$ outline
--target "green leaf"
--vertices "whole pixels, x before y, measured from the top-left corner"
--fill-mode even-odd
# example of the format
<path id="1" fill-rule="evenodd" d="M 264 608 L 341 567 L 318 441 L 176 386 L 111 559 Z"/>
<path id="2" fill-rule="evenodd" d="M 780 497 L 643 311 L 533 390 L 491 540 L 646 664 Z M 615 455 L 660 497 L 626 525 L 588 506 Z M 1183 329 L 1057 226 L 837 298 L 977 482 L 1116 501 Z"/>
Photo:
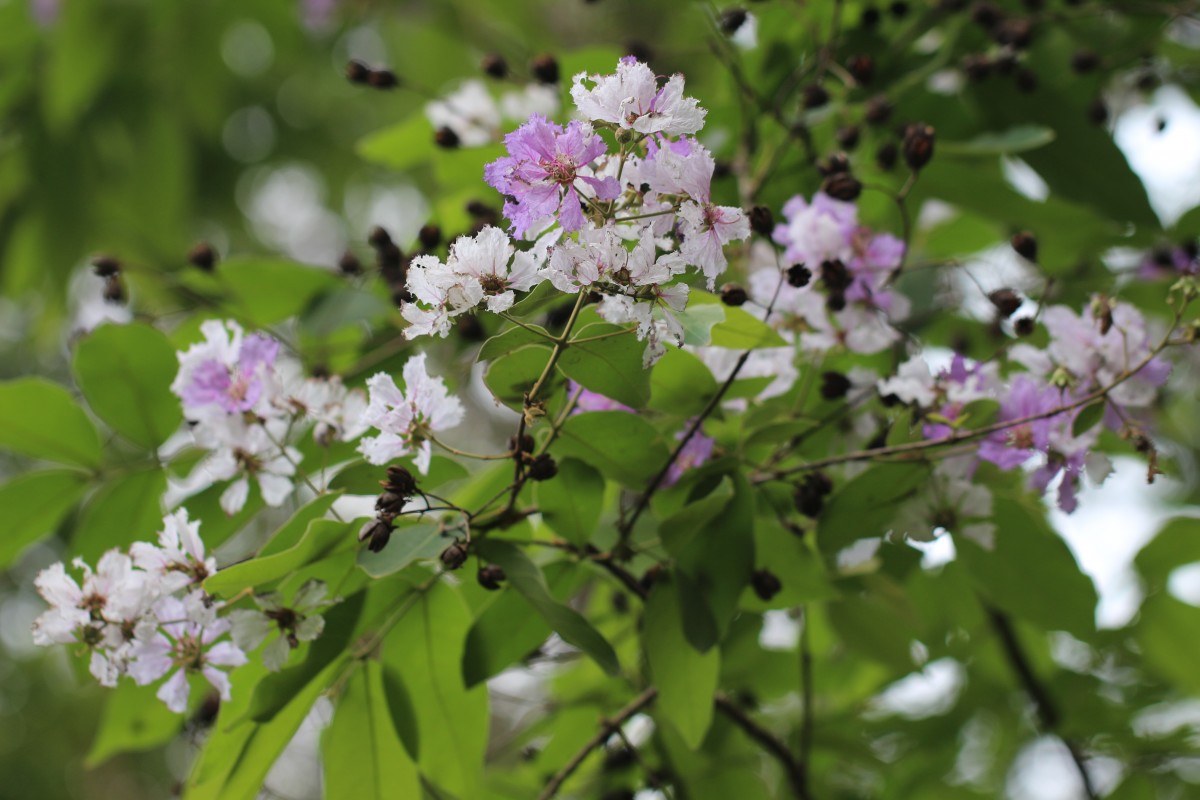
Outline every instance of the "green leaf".
<path id="1" fill-rule="evenodd" d="M 902 674 L 913 669 L 912 642 L 921 638 L 917 617 L 903 588 L 884 576 L 870 576 L 866 581 L 869 591 L 860 594 L 843 596 L 828 604 L 827 608 L 830 624 L 847 646 L 870 659 L 886 664 Z"/>
<path id="2" fill-rule="evenodd" d="M 712 722 L 713 705 L 709 700 L 717 691 L 720 666 L 719 648 L 712 648 L 702 654 L 690 645 L 683 634 L 681 609 L 677 593 L 664 582 L 659 582 L 654 588 L 646 604 L 642 635 L 643 647 L 653 680 L 659 691 L 655 704 L 655 717 L 669 722 L 681 736 L 686 745 L 693 750 L 700 746 Z"/>
<path id="3" fill-rule="evenodd" d="M 514 326 L 490 338 L 481 346 L 476 361 L 490 361 L 507 354 L 525 345 L 541 343 L 548 344 L 550 336 L 541 326 L 531 325 L 527 328 L 520 326 Z M 541 335 L 529 328 L 533 328 L 545 335 Z"/>
<path id="4" fill-rule="evenodd" d="M 741 350 L 789 346 L 779 333 L 764 322 L 740 307 L 723 306 L 719 297 L 707 292 L 694 290 L 689 293 L 688 306 L 683 316 L 693 316 L 693 310 L 698 311 L 706 306 L 715 307 L 723 311 L 723 319 L 711 327 L 711 346 Z M 702 311 L 700 319 L 705 320 L 701 325 L 706 324 L 706 314 Z M 689 324 L 685 323 L 685 342 L 689 343 L 686 332 Z"/>
<path id="5" fill-rule="evenodd" d="M 323 518 L 341 494 L 335 491 L 316 497 L 295 512 L 269 539 L 256 555 L 260 558 L 284 551 L 296 545 L 304 535 L 312 521 Z"/>
<path id="6" fill-rule="evenodd" d="M 684 344 L 694 346 L 707 346 L 712 344 L 713 328 L 724 321 L 726 308 L 722 305 L 704 304 L 690 304 L 677 317 L 684 330 Z M 697 291 L 691 294 L 699 294 Z"/>
<path id="7" fill-rule="evenodd" d="M 859 539 L 883 536 L 898 504 L 914 494 L 928 481 L 929 468 L 922 464 L 879 464 L 870 468 L 833 493 L 819 517 L 817 529 L 819 547 L 826 555 L 833 555 Z"/>
<path id="8" fill-rule="evenodd" d="M 463 657 L 463 676 L 467 686 L 471 687 L 497 674 L 528 655 L 542 644 L 551 634 L 551 628 L 538 614 L 528 614 L 528 603 L 515 591 L 504 590 L 496 593 L 496 597 L 477 617 L 468 634 Z M 543 573 L 551 595 L 562 603 L 575 593 L 586 572 L 573 563 L 562 561 L 545 566 Z"/>
<path id="9" fill-rule="evenodd" d="M 364 548 L 359 551 L 357 558 L 358 566 L 371 577 L 377 579 L 396 573 L 418 560 L 436 558 L 454 541 L 453 537 L 446 534 L 439 523 L 425 522 L 397 527 L 387 545 L 381 552 L 376 553 Z"/>
<path id="10" fill-rule="evenodd" d="M 382 686 L 387 707 L 394 731 L 410 757 L 414 759 L 419 758 L 419 732 L 416 726 L 416 716 L 412 699 L 400 675 L 395 668 L 386 665 L 381 668 L 382 674 Z"/>
<path id="11" fill-rule="evenodd" d="M 233 258 L 219 264 L 217 275 L 220 283 L 229 294 L 227 302 L 234 313 L 259 326 L 268 326 L 304 312 L 319 294 L 337 288 L 339 284 L 335 274 L 319 268 L 281 259 Z"/>
<path id="12" fill-rule="evenodd" d="M 468 690 L 464 684 L 461 669 L 465 638 L 471 622 L 470 614 L 457 589 L 444 581 L 439 581 L 417 599 L 416 604 L 396 625 L 383 646 L 383 663 L 400 675 L 413 703 L 416 727 L 420 734 L 419 770 L 441 789 L 463 799 L 487 796 L 482 790 L 482 775 L 488 736 L 488 696 L 486 686 L 480 685 Z"/>
<path id="13" fill-rule="evenodd" d="M 550 358 L 551 351 L 549 347 L 531 344 L 517 349 L 497 358 L 490 363 L 484 375 L 484 382 L 495 398 L 517 411 L 522 409 L 524 396 L 538 380 Z M 542 397 L 548 394 L 543 390 Z"/>
<path id="14" fill-rule="evenodd" d="M 377 662 L 367 660 L 348 678 L 345 691 L 338 700 L 332 722 L 321 743 L 325 797 L 385 800 L 389 798 L 419 798 L 422 793 L 417 769 L 389 720 L 391 710 L 387 702 L 383 667 Z"/>
<path id="15" fill-rule="evenodd" d="M 1081 571 L 1071 551 L 1045 519 L 1045 511 L 1031 509 L 1023 499 L 996 495 L 992 522 L 996 525 L 994 550 L 989 552 L 965 537 L 956 537 L 959 559 L 965 565 L 974 585 L 990 602 L 1004 610 L 1049 630 L 1064 630 L 1085 641 L 1095 630 L 1096 591 L 1090 578 Z"/>
<path id="16" fill-rule="evenodd" d="M 103 763 L 116 754 L 150 749 L 165 744 L 177 734 L 185 718 L 171 711 L 155 697 L 157 686 L 137 686 L 131 681 L 123 681 L 109 692 L 92 745 L 83 763 L 90 769 Z"/>
<path id="17" fill-rule="evenodd" d="M 1195 668 L 1200 661 L 1200 641 L 1194 633 L 1200 629 L 1200 608 L 1184 603 L 1165 593 L 1158 593 L 1143 602 L 1136 626 L 1136 635 L 1145 662 L 1150 668 L 1183 691 L 1195 695 L 1200 695 L 1200 672 Z"/>
<path id="18" fill-rule="evenodd" d="M 702 411 L 719 387 L 710 369 L 693 353 L 668 347 L 666 352 L 650 372 L 651 395 L 648 408 L 682 416 L 693 416 Z"/>
<path id="19" fill-rule="evenodd" d="M 311 521 L 304 535 L 294 546 L 282 551 L 231 566 L 206 579 L 204 587 L 209 593 L 229 598 L 243 589 L 260 586 L 279 580 L 294 571 L 338 550 L 354 546 L 359 523 L 324 520 Z"/>
<path id="20" fill-rule="evenodd" d="M 585 545 L 594 533 L 599 521 L 603 506 L 605 482 L 602 476 L 593 468 L 581 461 L 569 458 L 559 461 L 557 474 L 552 480 L 536 483 L 537 506 L 546 525 L 558 535 L 577 545 Z"/>
<path id="21" fill-rule="evenodd" d="M 423 114 L 417 112 L 404 121 L 368 135 L 358 143 L 357 150 L 360 156 L 366 160 L 399 170 L 408 170 L 428 162 L 434 153 L 434 130 Z"/>
<path id="22" fill-rule="evenodd" d="M 512 543 L 489 539 L 480 544 L 479 551 L 482 556 L 504 569 L 508 582 L 564 641 L 577 647 L 589 655 L 610 675 L 618 674 L 619 664 L 616 654 L 606 639 L 581 615 L 552 597 L 541 570 Z"/>
<path id="23" fill-rule="evenodd" d="M 565 423 L 552 449 L 560 457 L 574 457 L 587 463 L 599 470 L 604 476 L 631 488 L 640 488 L 659 471 L 670 455 L 657 431 L 642 417 L 625 411 L 601 411 L 572 415 Z"/>
<path id="24" fill-rule="evenodd" d="M 178 369 L 177 358 L 165 335 L 148 325 L 133 323 L 125 325 L 103 325 L 81 340 L 74 353 L 73 368 L 78 385 L 92 410 L 111 427 L 131 441 L 148 449 L 155 449 L 180 427 L 182 416 L 180 402 L 169 389 Z"/>
<path id="25" fill-rule="evenodd" d="M 1134 565 L 1150 591 L 1158 591 L 1164 589 L 1172 572 L 1178 567 L 1200 561 L 1200 518 L 1180 517 L 1168 522 L 1141 550 L 1134 559 Z"/>
<path id="26" fill-rule="evenodd" d="M 1089 405 L 1083 408 L 1076 417 L 1072 426 L 1072 435 L 1078 437 L 1091 429 L 1102 420 L 1104 413 L 1106 402 L 1102 401 Z"/>
<path id="27" fill-rule="evenodd" d="M 1038 125 L 1019 125 L 1000 132 L 990 132 L 982 134 L 970 140 L 961 142 L 947 141 L 939 141 L 937 147 L 939 154 L 949 154 L 971 156 L 992 156 L 1018 153 L 1044 146 L 1055 140 L 1055 132 L 1050 128 Z"/>
<path id="28" fill-rule="evenodd" d="M 586 388 L 634 408 L 644 408 L 650 397 L 650 372 L 643 365 L 644 343 L 638 341 L 632 333 L 624 333 L 595 341 L 572 344 L 563 351 L 557 363 L 560 371 Z M 623 330 L 620 326 L 603 323 L 593 323 L 580 328 L 575 338 L 581 339 L 615 333 Z"/>
<path id="29" fill-rule="evenodd" d="M 21 378 L 0 383 L 0 447 L 23 455 L 92 468 L 100 465 L 101 449 L 99 434 L 91 421 L 65 388 L 40 378 Z"/>
<path id="30" fill-rule="evenodd" d="M 65 470 L 54 470 L 27 474 L 0 486 L 0 508 L 4 509 L 5 519 L 0 541 L 0 569 L 4 569 L 13 563 L 28 546 L 54 531 L 62 520 L 83 495 L 87 487 L 86 476 L 81 473 Z"/>
<path id="31" fill-rule="evenodd" d="M 105 484 L 86 501 L 75 525 L 72 543 L 72 552 L 92 564 L 110 548 L 123 548 L 137 541 L 157 541 L 156 533 L 162 527 L 163 511 L 161 500 L 167 488 L 166 472 L 159 468 L 152 468 L 117 476 Z"/>

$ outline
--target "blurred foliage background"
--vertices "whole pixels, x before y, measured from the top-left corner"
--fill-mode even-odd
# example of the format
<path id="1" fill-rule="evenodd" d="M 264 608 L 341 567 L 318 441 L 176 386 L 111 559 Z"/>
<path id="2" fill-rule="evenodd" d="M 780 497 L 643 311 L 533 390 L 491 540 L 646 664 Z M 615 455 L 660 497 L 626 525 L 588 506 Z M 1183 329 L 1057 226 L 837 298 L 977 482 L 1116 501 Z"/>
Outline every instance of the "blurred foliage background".
<path id="1" fill-rule="evenodd" d="M 609 69 L 617 55 L 638 52 L 661 74 L 686 71 L 689 92 L 710 109 L 708 142 L 725 161 L 740 157 L 735 139 L 743 113 L 757 118 L 759 149 L 740 155 L 767 167 L 755 199 L 777 209 L 795 193 L 811 194 L 821 181 L 796 148 L 776 161 L 770 152 L 788 132 L 765 109 L 745 108 L 746 96 L 714 55 L 711 6 L 637 0 L 455 0 L 416 2 L 237 0 L 179 3 L 144 0 L 6 0 L 0 11 L 0 378 L 36 373 L 67 381 L 70 341 L 100 319 L 131 314 L 179 331 L 191 330 L 206 286 L 185 257 L 194 241 L 210 240 L 225 257 L 275 253 L 331 270 L 348 247 L 367 259 L 366 231 L 381 223 L 405 249 L 431 218 L 452 234 L 469 226 L 468 201 L 498 202 L 479 180 L 479 169 L 497 150 L 450 152 L 436 149 L 421 108 L 462 79 L 479 77 L 482 56 L 501 52 L 522 84 L 533 57 L 554 52 L 567 78 L 579 68 Z M 796 64 L 812 56 L 840 5 L 845 28 L 841 53 L 873 52 L 877 79 L 869 90 L 851 90 L 812 124 L 813 147 L 820 155 L 837 149 L 836 129 L 862 123 L 867 101 L 882 93 L 898 109 L 889 125 L 863 126 L 856 172 L 866 182 L 898 187 L 905 177 L 876 167 L 870 154 L 895 138 L 895 124 L 922 119 L 937 128 L 939 154 L 912 190 L 915 268 L 903 287 L 914 300 L 913 335 L 954 342 L 975 355 L 988 352 L 991 325 L 982 318 L 938 316 L 948 299 L 940 268 L 974 257 L 981 274 L 1005 275 L 1002 257 L 984 254 L 1022 227 L 1039 233 L 1050 298 L 1077 307 L 1154 249 L 1196 240 L 1200 210 L 1156 208 L 1110 135 L 1123 113 L 1137 113 L 1162 85 L 1196 95 L 1200 28 L 1178 17 L 1187 3 L 1045 3 L 1036 39 L 1017 76 L 964 87 L 963 57 L 990 48 L 987 37 L 951 4 L 752 3 L 764 44 L 740 58 L 765 95 L 783 92 Z M 191 729 L 167 748 L 87 762 L 106 696 L 63 651 L 33 652 L 28 626 L 42 606 L 31 587 L 36 570 L 59 558 L 88 508 L 59 523 L 60 536 L 26 551 L 0 579 L 0 798 L 156 798 L 170 795 L 190 759 Z M 998 651 L 975 651 L 987 679 L 971 683 L 952 711 L 904 719 L 901 737 L 887 711 L 865 724 L 852 713 L 905 668 L 896 667 L 888 627 L 903 626 L 903 614 L 883 606 L 845 604 L 835 616 L 815 619 L 813 651 L 845 673 L 823 670 L 817 691 L 846 713 L 826 730 L 856 731 L 891 768 L 892 790 L 958 769 L 959 743 L 989 750 L 992 764 L 1007 765 L 1030 742 L 1028 711 L 1012 700 L 1010 676 Z M 1157 616 L 1154 629 L 1095 632 L 1091 646 L 1114 648 L 1103 668 L 1118 678 L 1141 653 L 1120 643 L 1132 634 L 1171 686 L 1135 684 L 1106 705 L 1095 701 L 1112 687 L 1097 673 L 1065 672 L 1044 636 L 1033 657 L 1054 683 L 1077 728 L 1105 731 L 1135 766 L 1120 798 L 1188 797 L 1198 776 L 1192 728 L 1176 726 L 1149 740 L 1130 729 L 1132 716 L 1195 690 L 1195 608 L 1181 604 Z M 1194 451 L 1200 439 L 1192 397 L 1175 397 L 1167 415 L 1177 501 L 1195 501 Z M 795 664 L 760 652 L 739 666 L 735 641 L 726 678 L 778 695 L 795 683 Z M 334 325 L 337 342 L 315 342 L 302 354 L 310 366 L 353 367 L 371 343 L 364 327 Z M 117 254 L 124 264 L 129 306 L 106 305 L 87 259 L 100 252 Z M 910 584 L 911 602 L 949 632 L 961 621 L 943 610 L 957 599 L 952 577 L 938 584 Z M 380 93 L 349 84 L 342 73 L 350 57 L 393 68 L 401 87 Z M 834 742 L 814 761 L 816 771 L 868 769 L 867 745 Z M 904 223 L 888 194 L 867 192 L 861 202 L 863 220 L 897 232 Z M 1003 786 L 1004 765 L 925 797 L 980 797 L 965 785 Z M 1183 544 L 1151 565 L 1147 584 L 1162 591 L 1168 572 L 1190 559 Z M 361 292 L 375 320 L 388 320 L 388 291 L 373 284 Z M 1161 304 L 1165 285 L 1124 285 L 1122 299 Z M 320 282 L 296 301 L 294 285 L 254 287 L 300 305 L 329 288 Z M 1102 54 L 1100 68 L 1080 76 L 1068 67 L 1081 48 Z M 834 628 L 873 662 L 845 666 Z M 562 719 L 563 725 L 590 732 L 596 713 L 588 707 Z M 911 552 L 884 569 L 900 578 L 914 567 Z M 754 641 L 761 621 L 754 616 L 738 634 Z M 1055 587 L 1043 586 L 1033 601 L 1055 604 Z M 25 463 L 0 461 L 0 472 L 17 476 Z M 841 797 L 863 795 L 851 773 Z M 281 796 L 308 797 L 303 787 L 276 788 Z M 546 773 L 570 753 L 546 753 Z M 696 754 L 695 772 L 720 770 Z M 717 188 L 737 203 L 732 179 Z M 979 140 L 988 131 L 1008 132 L 1001 141 Z M 921 38 L 937 22 L 939 37 Z"/>

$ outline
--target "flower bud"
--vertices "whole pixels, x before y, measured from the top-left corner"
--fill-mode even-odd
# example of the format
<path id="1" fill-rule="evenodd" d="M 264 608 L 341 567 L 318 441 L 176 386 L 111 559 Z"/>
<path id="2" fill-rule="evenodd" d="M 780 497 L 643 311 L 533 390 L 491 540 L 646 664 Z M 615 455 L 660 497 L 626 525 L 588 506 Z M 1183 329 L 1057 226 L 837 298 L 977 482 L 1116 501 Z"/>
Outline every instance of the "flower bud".
<path id="1" fill-rule="evenodd" d="M 838 173 L 845 173 L 850 172 L 850 163 L 849 158 L 844 152 L 838 152 L 817 161 L 816 166 L 821 175 L 825 177 Z"/>
<path id="2" fill-rule="evenodd" d="M 435 144 L 444 149 L 456 149 L 460 143 L 460 138 L 452 129 L 447 126 L 442 126 L 435 131 L 434 140 Z"/>
<path id="3" fill-rule="evenodd" d="M 376 511 L 382 514 L 393 515 L 399 514 L 408 498 L 406 496 L 390 491 L 384 491 L 377 497 L 375 505 Z"/>
<path id="4" fill-rule="evenodd" d="M 530 479 L 536 481 L 544 481 L 552 479 L 557 475 L 558 469 L 556 462 L 547 452 L 535 457 L 529 466 L 527 474 Z"/>
<path id="5" fill-rule="evenodd" d="M 787 281 L 790 286 L 797 288 L 801 288 L 809 284 L 812 278 L 812 272 L 803 264 L 793 264 L 787 271 Z"/>
<path id="6" fill-rule="evenodd" d="M 1011 238 L 1010 243 L 1013 249 L 1021 256 L 1030 262 L 1037 263 L 1038 245 L 1036 238 L 1030 231 L 1023 231 L 1016 234 Z"/>
<path id="7" fill-rule="evenodd" d="M 726 283 L 721 287 L 720 298 L 725 305 L 735 307 L 744 305 L 748 299 L 747 291 L 742 287 L 733 283 Z"/>
<path id="8" fill-rule="evenodd" d="M 498 79 L 503 79 L 507 77 L 509 73 L 509 68 L 505 59 L 500 55 L 496 53 L 486 54 L 481 63 L 481 68 L 484 73 L 489 76 Z"/>
<path id="9" fill-rule="evenodd" d="M 820 84 L 815 82 L 806 85 L 802 90 L 802 104 L 805 109 L 814 109 L 824 106 L 829 100 L 829 95 L 827 90 Z"/>
<path id="10" fill-rule="evenodd" d="M 389 491 L 405 497 L 411 497 L 417 493 L 417 483 L 409 470 L 401 466 L 393 465 L 388 467 L 386 473 L 387 477 L 385 481 L 380 481 L 380 485 Z"/>
<path id="11" fill-rule="evenodd" d="M 468 558 L 469 552 L 467 543 L 457 541 L 441 552 L 440 559 L 444 567 L 448 570 L 456 570 L 462 567 Z"/>
<path id="12" fill-rule="evenodd" d="M 530 69 L 533 76 L 538 82 L 545 84 L 555 84 L 559 83 L 560 73 L 559 65 L 555 57 L 549 54 L 543 54 L 534 58 L 530 65 Z"/>
<path id="13" fill-rule="evenodd" d="M 396 87 L 399 82 L 397 77 L 392 70 L 386 68 L 374 69 L 369 73 L 368 80 L 369 85 L 373 88 L 383 90 L 389 90 Z"/>
<path id="14" fill-rule="evenodd" d="M 441 243 L 442 233 L 439 226 L 433 223 L 422 226 L 418 233 L 418 240 L 421 246 L 426 252 L 435 249 Z"/>
<path id="15" fill-rule="evenodd" d="M 852 202 L 860 196 L 862 189 L 862 184 L 852 174 L 845 172 L 829 175 L 822 183 L 821 190 L 835 199 L 847 202 Z"/>
<path id="16" fill-rule="evenodd" d="M 890 118 L 893 111 L 893 107 L 890 101 L 884 95 L 878 95 L 868 100 L 865 105 L 864 110 L 864 118 L 869 125 L 876 126 L 884 124 Z"/>
<path id="17" fill-rule="evenodd" d="M 354 84 L 363 85 L 368 85 L 372 70 L 364 63 L 358 60 L 352 59 L 346 64 L 345 71 L 345 75 L 348 81 Z"/>
<path id="18" fill-rule="evenodd" d="M 368 551 L 377 553 L 386 547 L 394 530 L 394 526 L 389 518 L 378 517 L 365 523 L 358 534 L 359 542 L 368 541 Z"/>
<path id="19" fill-rule="evenodd" d="M 211 272 L 216 264 L 217 258 L 214 248 L 208 243 L 203 241 L 194 245 L 189 252 L 187 258 L 189 263 L 206 272 Z"/>
<path id="20" fill-rule="evenodd" d="M 1005 288 L 990 292 L 987 296 L 1002 318 L 1010 318 L 1019 308 L 1023 302 L 1022 298 L 1015 292 L 1011 289 Z"/>
<path id="21" fill-rule="evenodd" d="M 914 171 L 919 170 L 927 164 L 933 156 L 934 148 L 935 132 L 933 127 L 921 123 L 908 126 L 905 133 L 902 150 L 906 164 Z"/>
<path id="22" fill-rule="evenodd" d="M 754 572 L 751 579 L 751 584 L 757 596 L 765 602 L 769 601 L 782 590 L 782 585 L 780 579 L 773 573 L 766 569 L 762 569 Z"/>
<path id="23" fill-rule="evenodd" d="M 382 227 L 377 225 L 372 227 L 369 232 L 367 240 L 369 245 L 374 249 L 378 250 L 392 244 L 392 239 L 386 230 Z"/>
<path id="24" fill-rule="evenodd" d="M 92 258 L 90 263 L 93 269 L 94 274 L 100 277 L 105 278 L 117 275 L 121 268 L 121 264 L 116 258 L 106 255 L 99 255 Z"/>
<path id="25" fill-rule="evenodd" d="M 503 569 L 497 565 L 493 564 L 488 564 L 479 569 L 477 575 L 477 581 L 481 586 L 490 591 L 495 591 L 501 588 L 500 584 L 506 579 L 506 575 Z"/>
<path id="26" fill-rule="evenodd" d="M 1032 317 L 1026 316 L 1017 319 L 1013 325 L 1014 331 L 1018 336 L 1025 337 L 1031 335 L 1035 329 L 1035 322 Z"/>
<path id="27" fill-rule="evenodd" d="M 822 374 L 822 384 L 820 392 L 823 398 L 830 400 L 835 400 L 845 397 L 851 388 L 851 383 L 847 376 L 842 373 L 835 371 L 827 371 Z"/>
<path id="28" fill-rule="evenodd" d="M 362 274 L 363 269 L 360 261 L 352 251 L 348 250 L 343 253 L 338 262 L 338 268 L 340 273 L 347 276 L 356 276 Z"/>
<path id="29" fill-rule="evenodd" d="M 771 236 L 774 230 L 775 224 L 773 213 L 769 207 L 761 205 L 756 205 L 751 208 L 748 213 L 749 224 L 752 230 L 762 236 Z"/>

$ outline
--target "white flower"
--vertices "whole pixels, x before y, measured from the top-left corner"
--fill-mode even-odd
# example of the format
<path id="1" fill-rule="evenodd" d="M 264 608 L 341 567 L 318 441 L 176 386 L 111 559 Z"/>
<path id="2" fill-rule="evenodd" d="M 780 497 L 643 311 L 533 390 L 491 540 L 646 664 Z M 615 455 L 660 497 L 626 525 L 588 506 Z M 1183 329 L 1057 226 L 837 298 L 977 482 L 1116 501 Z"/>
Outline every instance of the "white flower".
<path id="1" fill-rule="evenodd" d="M 553 117 L 558 113 L 560 106 L 559 89 L 557 85 L 548 85 L 537 83 L 529 83 L 523 89 L 507 92 L 501 97 L 500 106 L 504 117 L 521 122 L 528 120 L 530 116 L 536 114 L 549 118 Z"/>
<path id="2" fill-rule="evenodd" d="M 986 487 L 970 482 L 963 473 L 972 467 L 970 460 L 944 461 L 934 472 L 920 494 L 900 507 L 894 525 L 895 531 L 917 541 L 932 541 L 939 529 L 965 536 L 986 549 L 991 549 L 994 541 L 994 525 L 988 521 L 992 515 L 993 503 L 992 495 Z"/>
<path id="3" fill-rule="evenodd" d="M 163 518 L 163 526 L 158 536 L 159 546 L 144 542 L 137 542 L 130 546 L 130 553 L 136 566 L 157 578 L 160 582 L 164 593 L 172 593 L 194 584 L 202 583 L 205 578 L 217 572 L 216 559 L 206 556 L 205 547 L 199 533 L 200 521 L 190 521 L 186 508 L 181 508 Z"/>
<path id="4" fill-rule="evenodd" d="M 313 436 L 318 443 L 327 444 L 332 441 L 351 441 L 359 437 L 366 429 L 359 423 L 367 404 L 366 394 L 363 390 L 346 388 L 339 376 L 317 377 L 306 377 L 298 363 L 290 361 L 280 366 L 281 387 L 276 394 L 276 404 L 282 411 L 299 416 L 314 425 Z"/>
<path id="5" fill-rule="evenodd" d="M 249 480 L 252 476 L 258 484 L 264 501 L 269 507 L 279 507 L 294 490 L 293 477 L 302 454 L 293 447 L 279 445 L 287 431 L 287 422 L 280 418 L 268 419 L 263 422 L 247 422 L 241 417 L 229 417 L 223 420 L 198 426 L 194 431 L 198 444 L 214 451 L 197 466 L 215 481 L 235 479 L 220 497 L 221 508 L 230 516 L 243 509 L 249 494 Z"/>
<path id="6" fill-rule="evenodd" d="M 281 635 L 263 651 L 263 661 L 268 670 L 277 671 L 283 667 L 290 651 L 302 642 L 314 641 L 324 630 L 324 618 L 314 611 L 326 604 L 327 587 L 322 581 L 310 580 L 299 589 L 290 606 L 284 605 L 282 595 L 276 592 L 255 596 L 254 601 L 260 610 L 240 609 L 230 612 L 232 640 L 241 650 L 247 652 L 255 649 L 275 630 Z"/>
<path id="7" fill-rule="evenodd" d="M 927 363 L 921 356 L 913 356 L 898 367 L 895 376 L 880 380 L 877 385 L 881 396 L 894 395 L 906 404 L 915 404 L 925 408 L 931 407 L 936 399 L 935 385 L 934 377 Z"/>
<path id="8" fill-rule="evenodd" d="M 64 565 L 59 562 L 40 572 L 35 581 L 36 588 L 51 607 L 34 622 L 33 635 L 34 643 L 43 646 L 81 641 L 90 646 L 104 645 L 109 625 L 134 620 L 147 613 L 157 594 L 157 587 L 149 585 L 146 574 L 133 570 L 133 560 L 113 548 L 102 556 L 95 572 L 86 564 L 77 558 L 73 565 L 83 573 L 82 586 L 67 574 Z"/>
<path id="9" fill-rule="evenodd" d="M 715 280 L 725 269 L 727 263 L 722 246 L 732 241 L 742 241 L 750 236 L 749 220 L 740 208 L 717 206 L 710 203 L 702 205 L 688 200 L 680 209 L 680 230 L 684 238 L 681 247 L 682 256 L 688 263 L 698 267 L 704 272 L 710 291 L 715 285 Z"/>
<path id="10" fill-rule="evenodd" d="M 695 133 L 703 127 L 706 111 L 699 107 L 696 99 L 683 97 L 684 79 L 682 75 L 673 75 L 660 89 L 656 75 L 648 66 L 631 57 L 620 59 L 615 75 L 588 75 L 584 72 L 574 76 L 571 95 L 580 113 L 587 119 L 604 121 L 643 133 L 663 133 L 673 136 Z"/>
<path id="11" fill-rule="evenodd" d="M 176 714 L 186 711 L 189 692 L 188 672 L 200 672 L 219 693 L 223 702 L 231 698 L 231 686 L 228 676 L 217 667 L 236 667 L 248 662 L 245 654 L 230 641 L 216 642 L 231 627 L 228 619 L 217 619 L 215 608 L 207 604 L 202 592 L 196 591 L 182 600 L 172 597 L 163 598 L 157 605 L 155 611 L 161 624 L 161 631 L 147 641 L 134 643 L 127 673 L 140 685 L 147 685 L 161 678 L 174 668 L 176 672 L 160 688 L 156 695 Z"/>
<path id="12" fill-rule="evenodd" d="M 678 254 L 669 253 L 658 256 L 650 229 L 644 229 L 632 251 L 619 233 L 612 227 L 580 230 L 578 241 L 567 241 L 553 248 L 545 273 L 555 288 L 567 293 L 577 293 L 581 288 L 603 281 L 614 284 L 624 292 L 631 288 L 661 284 L 685 270 L 686 265 Z"/>
<path id="13" fill-rule="evenodd" d="M 461 144 L 467 147 L 480 147 L 498 139 L 501 120 L 500 109 L 482 81 L 473 79 L 464 82 L 453 92 L 442 99 L 429 102 L 425 108 L 425 114 L 435 129 L 448 128 L 457 135 Z"/>
<path id="14" fill-rule="evenodd" d="M 279 350 L 279 343 L 270 337 L 260 333 L 245 335 L 240 325 L 232 321 L 207 320 L 200 326 L 206 341 L 194 345 L 185 352 L 178 353 L 180 369 L 170 389 L 181 398 L 189 418 L 202 420 L 268 409 L 270 378 Z"/>
<path id="15" fill-rule="evenodd" d="M 370 464 L 382 465 L 410 454 L 420 472 L 427 473 L 432 455 L 429 434 L 457 426 L 465 413 L 461 402 L 449 394 L 441 378 L 432 377 L 427 373 L 425 353 L 409 358 L 403 369 L 405 391 L 401 392 L 390 375 L 379 373 L 368 380 L 369 403 L 363 418 L 365 424 L 380 431 L 380 436 L 363 438 L 358 449 Z"/>

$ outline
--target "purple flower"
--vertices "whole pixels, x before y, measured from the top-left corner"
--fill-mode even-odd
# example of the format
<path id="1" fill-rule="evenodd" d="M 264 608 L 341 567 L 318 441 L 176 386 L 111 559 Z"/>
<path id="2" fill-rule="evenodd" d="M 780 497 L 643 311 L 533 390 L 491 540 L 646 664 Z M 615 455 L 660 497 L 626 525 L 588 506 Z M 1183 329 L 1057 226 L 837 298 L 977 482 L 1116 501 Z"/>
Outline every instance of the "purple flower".
<path id="1" fill-rule="evenodd" d="M 185 353 L 179 353 L 180 370 L 171 388 L 182 400 L 186 411 L 193 414 L 206 411 L 229 414 L 245 412 L 254 408 L 263 395 L 265 374 L 273 368 L 279 349 L 279 342 L 259 332 L 246 337 L 238 323 L 209 320 L 200 327 L 207 341 L 193 346 Z"/>
<path id="2" fill-rule="evenodd" d="M 1050 442 L 1051 418 L 1044 417 L 1006 428 L 992 434 L 981 443 L 978 452 L 979 457 L 995 464 L 1002 470 L 1010 470 L 1021 465 L 1036 451 L 1048 452 Z M 1001 401 L 998 422 L 1007 422 L 1045 413 L 1063 404 L 1060 392 L 1050 387 L 1042 387 L 1029 376 L 1021 374 L 1013 379 L 1008 395 Z"/>
<path id="3" fill-rule="evenodd" d="M 599 178 L 582 172 L 595 160 L 606 153 L 606 145 L 587 123 L 574 121 L 565 127 L 549 122 L 545 117 L 535 114 L 522 126 L 504 138 L 509 154 L 487 165 L 484 172 L 485 182 L 508 197 L 503 211 L 512 224 L 514 235 L 521 237 L 545 219 L 556 216 L 563 229 L 569 232 L 581 229 L 585 221 L 580 206 L 580 192 L 592 191 L 599 200 L 613 200 L 620 194 L 620 186 L 613 177 Z"/>
<path id="4" fill-rule="evenodd" d="M 684 446 L 668 471 L 663 483 L 663 487 L 669 487 L 678 482 L 685 473 L 706 463 L 712 456 L 715 445 L 715 440 L 705 435 L 698 429 Z M 682 439 L 688 429 L 685 429 L 676 434 L 676 439 Z"/>
<path id="5" fill-rule="evenodd" d="M 576 402 L 575 413 L 598 411 L 624 411 L 632 413 L 636 413 L 634 409 L 602 394 L 585 389 L 579 384 L 573 381 L 568 381 L 568 396 L 574 396 L 575 392 L 579 392 Z"/>

